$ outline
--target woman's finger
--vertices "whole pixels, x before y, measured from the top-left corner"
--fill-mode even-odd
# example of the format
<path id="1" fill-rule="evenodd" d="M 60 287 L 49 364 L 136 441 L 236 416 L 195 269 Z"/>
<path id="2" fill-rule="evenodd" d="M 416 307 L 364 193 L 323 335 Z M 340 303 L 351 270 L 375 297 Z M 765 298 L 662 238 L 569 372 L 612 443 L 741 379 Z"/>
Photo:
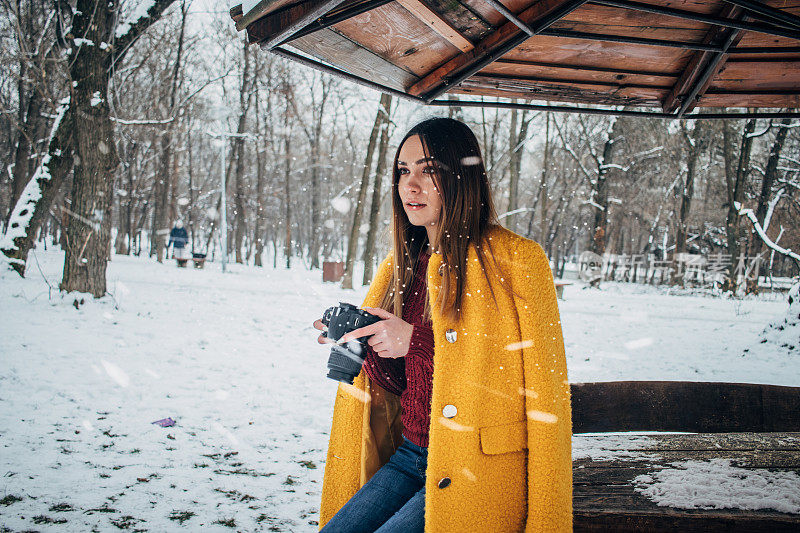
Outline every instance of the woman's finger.
<path id="1" fill-rule="evenodd" d="M 313 327 L 319 330 L 324 330 L 325 326 L 321 320 L 319 319 L 318 319 L 313 323 Z"/>
<path id="2" fill-rule="evenodd" d="M 379 317 L 383 319 L 387 319 L 396 317 L 397 316 L 381 308 L 365 307 L 364 310 L 371 314 Z"/>
<path id="3" fill-rule="evenodd" d="M 367 336 L 373 335 L 381 331 L 384 326 L 379 322 L 360 328 L 352 331 L 346 334 L 341 337 L 338 342 L 341 343 L 348 342 L 352 340 Z"/>

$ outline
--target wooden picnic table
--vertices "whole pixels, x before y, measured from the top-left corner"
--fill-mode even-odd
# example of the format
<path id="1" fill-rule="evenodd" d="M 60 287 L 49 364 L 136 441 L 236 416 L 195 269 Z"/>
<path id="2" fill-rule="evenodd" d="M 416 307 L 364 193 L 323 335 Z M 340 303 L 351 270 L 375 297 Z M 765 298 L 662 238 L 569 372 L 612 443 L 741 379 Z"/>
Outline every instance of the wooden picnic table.
<path id="1" fill-rule="evenodd" d="M 623 381 L 573 384 L 573 495 L 574 531 L 656 532 L 661 531 L 762 531 L 767 532 L 800 531 L 800 515 L 771 508 L 741 509 L 741 500 L 748 494 L 779 490 L 777 486 L 753 487 L 755 476 L 783 475 L 783 505 L 787 505 L 785 492 L 800 486 L 797 480 L 800 475 L 800 388 L 756 384 L 649 381 Z M 710 489 L 697 488 L 697 481 L 715 483 L 714 470 L 725 473 L 726 484 L 715 500 L 718 508 L 690 508 L 662 505 L 643 492 L 668 478 L 668 484 L 656 487 L 655 494 L 664 493 L 673 500 L 682 494 L 703 498 Z M 694 433 L 633 434 L 638 431 L 681 431 Z M 796 508 L 800 494 L 799 490 L 791 500 Z"/>

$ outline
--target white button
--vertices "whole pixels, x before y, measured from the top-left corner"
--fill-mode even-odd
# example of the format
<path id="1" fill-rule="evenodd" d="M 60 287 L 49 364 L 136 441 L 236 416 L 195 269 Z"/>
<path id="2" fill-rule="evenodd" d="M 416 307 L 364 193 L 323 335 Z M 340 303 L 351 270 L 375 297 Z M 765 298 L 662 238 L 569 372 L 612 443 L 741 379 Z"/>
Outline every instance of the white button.
<path id="1" fill-rule="evenodd" d="M 441 264 L 438 269 L 438 272 L 440 276 L 443 276 L 444 274 L 444 264 Z"/>
<path id="2" fill-rule="evenodd" d="M 448 342 L 453 343 L 455 342 L 457 337 L 457 333 L 456 331 L 452 329 L 448 329 L 446 332 L 446 338 Z"/>
<path id="3" fill-rule="evenodd" d="M 444 407 L 442 411 L 444 417 L 450 419 L 456 416 L 457 412 L 457 408 L 453 405 L 449 404 L 445 406 Z"/>

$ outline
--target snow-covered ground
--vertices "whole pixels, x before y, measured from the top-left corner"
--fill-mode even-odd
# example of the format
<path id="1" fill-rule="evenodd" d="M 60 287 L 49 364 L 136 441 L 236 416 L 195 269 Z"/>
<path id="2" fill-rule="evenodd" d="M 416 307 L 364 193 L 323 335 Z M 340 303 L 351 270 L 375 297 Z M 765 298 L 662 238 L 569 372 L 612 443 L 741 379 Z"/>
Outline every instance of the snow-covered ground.
<path id="1" fill-rule="evenodd" d="M 320 271 L 308 272 L 300 263 L 290 270 L 232 265 L 226 275 L 212 262 L 203 270 L 178 269 L 171 260 L 161 265 L 145 258 L 116 256 L 108 268 L 109 296 L 100 300 L 60 295 L 57 290 L 63 260 L 60 251 L 37 251 L 30 259 L 27 280 L 4 270 L 0 273 L 0 530 L 85 531 L 97 530 L 315 531 L 327 439 L 336 384 L 325 377 L 328 348 L 317 344 L 312 322 L 329 306 L 345 300 L 360 305 L 367 287 L 345 292 L 335 284 L 322 284 Z M 788 314 L 785 295 L 766 295 L 740 300 L 668 292 L 657 288 L 606 282 L 600 291 L 577 284 L 567 287 L 560 307 L 568 360 L 569 378 L 572 382 L 636 379 L 750 382 L 800 386 L 798 325 L 763 332 L 769 322 L 782 322 Z M 151 422 L 170 416 L 178 423 L 164 429 Z"/>

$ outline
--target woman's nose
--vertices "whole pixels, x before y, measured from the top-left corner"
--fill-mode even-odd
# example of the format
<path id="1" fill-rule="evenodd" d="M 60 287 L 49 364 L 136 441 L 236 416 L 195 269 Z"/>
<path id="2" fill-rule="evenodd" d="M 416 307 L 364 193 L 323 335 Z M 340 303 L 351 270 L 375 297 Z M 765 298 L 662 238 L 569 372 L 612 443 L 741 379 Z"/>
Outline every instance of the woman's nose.
<path id="1" fill-rule="evenodd" d="M 406 182 L 406 189 L 410 192 L 417 192 L 421 190 L 420 180 L 419 177 L 414 175 L 414 173 L 410 173 Z"/>

